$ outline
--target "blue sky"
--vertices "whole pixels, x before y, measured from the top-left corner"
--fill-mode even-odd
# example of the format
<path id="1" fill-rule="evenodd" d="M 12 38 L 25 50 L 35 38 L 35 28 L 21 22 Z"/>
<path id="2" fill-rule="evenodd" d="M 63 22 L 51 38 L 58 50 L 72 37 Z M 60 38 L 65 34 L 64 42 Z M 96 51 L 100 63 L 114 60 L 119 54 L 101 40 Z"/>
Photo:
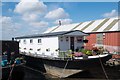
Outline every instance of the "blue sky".
<path id="1" fill-rule="evenodd" d="M 2 17 L 1 15 L 2 23 L 2 38 L 5 39 L 11 39 L 12 37 L 24 35 L 35 34 L 44 32 L 47 29 L 53 26 L 54 26 L 58 25 L 58 21 L 61 20 L 62 24 L 66 24 L 82 22 L 91 20 L 95 20 L 104 18 L 113 17 L 117 16 L 118 10 L 118 3 L 116 2 L 41 2 L 37 0 L 35 1 L 37 2 L 24 2 L 23 0 L 20 2 L 2 2 L 2 6 L 1 4 L 2 10 Z"/>

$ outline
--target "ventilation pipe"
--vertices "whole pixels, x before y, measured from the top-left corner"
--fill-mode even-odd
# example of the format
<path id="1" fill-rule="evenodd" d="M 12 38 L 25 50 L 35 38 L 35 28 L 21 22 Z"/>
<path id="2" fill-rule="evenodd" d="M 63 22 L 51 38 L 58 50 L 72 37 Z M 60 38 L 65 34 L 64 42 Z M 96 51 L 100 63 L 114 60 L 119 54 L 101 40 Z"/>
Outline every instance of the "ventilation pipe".
<path id="1" fill-rule="evenodd" d="M 61 26 L 61 21 L 59 19 L 59 26 Z"/>

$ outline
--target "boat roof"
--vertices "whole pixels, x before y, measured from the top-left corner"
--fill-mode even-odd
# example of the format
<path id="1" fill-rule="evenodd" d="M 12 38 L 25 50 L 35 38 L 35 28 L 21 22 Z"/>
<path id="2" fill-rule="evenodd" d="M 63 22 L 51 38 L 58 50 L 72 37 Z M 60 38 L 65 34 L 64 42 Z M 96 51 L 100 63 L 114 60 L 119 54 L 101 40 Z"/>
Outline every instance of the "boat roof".
<path id="1" fill-rule="evenodd" d="M 85 36 L 89 35 L 79 30 L 74 30 L 72 31 L 65 31 L 55 32 L 49 33 L 37 34 L 24 36 L 19 37 L 15 37 L 15 39 L 29 38 L 35 38 L 40 37 L 44 37 L 57 36 L 62 36 L 60 35 L 69 36 Z"/>

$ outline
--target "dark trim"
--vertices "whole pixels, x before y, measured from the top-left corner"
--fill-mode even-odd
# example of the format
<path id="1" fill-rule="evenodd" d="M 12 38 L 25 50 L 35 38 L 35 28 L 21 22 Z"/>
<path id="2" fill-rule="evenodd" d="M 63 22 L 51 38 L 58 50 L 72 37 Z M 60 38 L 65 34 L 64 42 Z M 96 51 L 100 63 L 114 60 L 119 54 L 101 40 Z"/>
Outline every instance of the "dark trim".
<path id="1" fill-rule="evenodd" d="M 21 39 L 28 38 L 32 38 L 43 37 L 47 37 L 58 36 L 67 34 L 73 32 L 77 31 L 81 32 L 85 34 L 88 34 L 86 33 L 85 33 L 79 30 L 74 30 L 70 31 L 65 31 L 57 32 L 49 33 L 41 34 L 31 35 L 18 37 L 15 37 L 15 39 Z"/>
<path id="2" fill-rule="evenodd" d="M 88 32 L 88 34 L 92 34 L 103 33 L 111 33 L 120 32 L 120 31 L 105 31 L 101 32 Z"/>
<path id="3" fill-rule="evenodd" d="M 0 42 L 18 42 L 18 41 L 6 40 L 0 40 Z"/>

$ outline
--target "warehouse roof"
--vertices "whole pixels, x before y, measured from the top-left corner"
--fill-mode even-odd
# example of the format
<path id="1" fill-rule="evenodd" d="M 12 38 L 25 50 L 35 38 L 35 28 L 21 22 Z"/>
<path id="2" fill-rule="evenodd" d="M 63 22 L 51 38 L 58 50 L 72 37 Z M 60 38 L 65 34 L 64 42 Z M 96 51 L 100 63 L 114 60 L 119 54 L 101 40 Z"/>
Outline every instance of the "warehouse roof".
<path id="1" fill-rule="evenodd" d="M 77 30 L 73 30 L 71 31 L 64 31 L 58 32 L 48 33 L 40 34 L 30 35 L 18 37 L 14 38 L 16 39 L 29 38 L 43 37 L 56 36 L 64 35 L 69 36 L 85 36 L 89 35 L 81 31 Z"/>
<path id="2" fill-rule="evenodd" d="M 120 18 L 119 20 L 116 16 L 116 18 L 110 18 L 102 19 L 91 21 L 82 22 L 78 23 L 71 24 L 58 26 L 55 26 L 51 28 L 44 32 L 45 33 L 49 33 L 63 31 L 64 31 L 79 30 L 85 32 L 85 33 L 100 32 L 116 31 L 120 31 L 120 27 L 119 27 L 118 23 L 120 20 Z"/>

